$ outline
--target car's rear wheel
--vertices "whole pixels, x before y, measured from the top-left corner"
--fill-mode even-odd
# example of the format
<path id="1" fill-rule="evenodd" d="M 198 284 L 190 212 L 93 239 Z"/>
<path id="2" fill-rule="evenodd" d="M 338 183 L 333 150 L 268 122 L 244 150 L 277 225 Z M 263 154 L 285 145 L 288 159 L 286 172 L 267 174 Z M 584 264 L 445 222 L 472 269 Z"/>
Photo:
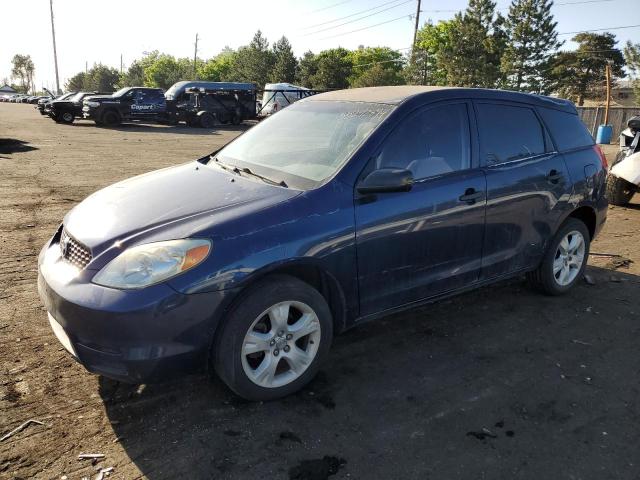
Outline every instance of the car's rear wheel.
<path id="1" fill-rule="evenodd" d="M 61 122 L 64 123 L 69 124 L 73 123 L 74 119 L 75 118 L 73 113 L 69 111 L 63 111 L 58 117 Z"/>
<path id="2" fill-rule="evenodd" d="M 572 288 L 582 277 L 587 264 L 590 244 L 590 234 L 585 224 L 580 220 L 573 218 L 569 218 L 556 233 L 538 269 L 528 274 L 529 281 L 537 288 L 550 295 L 560 295 Z"/>
<path id="3" fill-rule="evenodd" d="M 300 389 L 312 379 L 329 350 L 332 338 L 332 318 L 330 310 L 323 296 L 309 285 L 295 278 L 282 275 L 269 276 L 242 295 L 242 299 L 228 314 L 214 343 L 212 359 L 215 370 L 225 383 L 237 394 L 249 400 L 270 400 L 288 395 Z"/>
<path id="4" fill-rule="evenodd" d="M 621 206 L 627 205 L 636 191 L 636 186 L 625 180 L 614 175 L 610 174 L 607 178 L 606 189 L 606 196 L 610 203 L 614 205 Z"/>

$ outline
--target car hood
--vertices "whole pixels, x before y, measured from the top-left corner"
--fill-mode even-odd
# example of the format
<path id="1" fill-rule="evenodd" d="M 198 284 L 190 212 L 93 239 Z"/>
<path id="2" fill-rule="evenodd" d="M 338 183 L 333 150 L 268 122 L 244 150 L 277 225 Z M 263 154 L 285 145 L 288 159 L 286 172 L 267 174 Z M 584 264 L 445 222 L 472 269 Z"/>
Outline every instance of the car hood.
<path id="1" fill-rule="evenodd" d="M 116 97 L 108 96 L 88 96 L 83 98 L 83 102 L 90 101 L 94 101 L 101 102 L 107 100 L 120 100 Z"/>
<path id="2" fill-rule="evenodd" d="M 95 256 L 117 243 L 124 246 L 142 242 L 172 239 L 202 234 L 221 220 L 221 216 L 237 215 L 243 212 L 259 210 L 294 197 L 299 191 L 271 185 L 260 181 L 239 176 L 214 167 L 205 166 L 198 162 L 191 163 L 156 171 L 128 179 L 105 188 L 89 196 L 66 215 L 63 222 L 67 232 L 92 250 Z"/>

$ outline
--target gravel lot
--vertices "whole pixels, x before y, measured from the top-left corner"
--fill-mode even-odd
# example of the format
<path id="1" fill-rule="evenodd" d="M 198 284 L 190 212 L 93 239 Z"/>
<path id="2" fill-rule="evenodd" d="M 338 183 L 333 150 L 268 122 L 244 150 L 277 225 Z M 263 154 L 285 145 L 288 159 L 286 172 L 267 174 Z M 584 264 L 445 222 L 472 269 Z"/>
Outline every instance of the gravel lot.
<path id="1" fill-rule="evenodd" d="M 301 393 L 281 401 L 262 404 L 241 402 L 217 380 L 197 375 L 167 384 L 140 386 L 122 385 L 87 373 L 66 354 L 51 332 L 36 289 L 36 256 L 67 210 L 90 193 L 117 180 L 203 156 L 237 135 L 243 128 L 225 128 L 212 132 L 176 127 L 126 125 L 114 130 L 100 129 L 82 120 L 71 126 L 56 124 L 27 105 L 2 103 L 0 107 L 0 415 L 0 437 L 28 419 L 40 420 L 0 443 L 0 479 L 95 478 L 100 467 L 115 467 L 109 478 L 188 479 L 396 479 L 640 479 L 640 403 L 640 195 L 629 208 L 610 208 L 608 223 L 591 250 L 622 255 L 591 257 L 589 275 L 594 285 L 584 282 L 563 298 L 547 298 L 530 290 L 522 278 L 489 287 L 424 308 L 363 325 L 337 338 L 330 359 L 314 382 Z M 80 453 L 102 453 L 106 457 L 93 466 L 90 460 L 77 460 Z"/>

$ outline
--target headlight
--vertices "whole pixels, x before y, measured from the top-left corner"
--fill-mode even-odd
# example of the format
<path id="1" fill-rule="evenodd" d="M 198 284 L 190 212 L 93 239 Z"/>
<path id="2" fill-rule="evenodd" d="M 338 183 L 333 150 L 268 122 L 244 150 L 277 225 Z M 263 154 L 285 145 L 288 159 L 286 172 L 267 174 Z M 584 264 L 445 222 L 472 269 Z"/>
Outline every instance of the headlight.
<path id="1" fill-rule="evenodd" d="M 86 101 L 88 102 L 84 102 L 84 105 L 91 107 L 97 107 L 101 104 L 99 102 L 91 101 Z"/>
<path id="2" fill-rule="evenodd" d="M 126 250 L 104 267 L 93 279 L 93 283 L 113 288 L 130 289 L 142 288 L 168 279 L 198 265 L 207 257 L 211 248 L 211 241 L 204 239 L 181 239 L 140 245 Z"/>

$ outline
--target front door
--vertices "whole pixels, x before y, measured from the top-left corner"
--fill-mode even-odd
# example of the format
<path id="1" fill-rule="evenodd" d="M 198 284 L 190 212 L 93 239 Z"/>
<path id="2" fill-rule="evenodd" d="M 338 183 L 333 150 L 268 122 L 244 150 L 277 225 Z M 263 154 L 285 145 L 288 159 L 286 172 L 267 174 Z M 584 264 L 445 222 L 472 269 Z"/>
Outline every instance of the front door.
<path id="1" fill-rule="evenodd" d="M 414 111 L 401 121 L 383 143 L 378 154 L 373 157 L 366 171 L 381 168 L 402 168 L 412 171 L 414 183 L 410 191 L 371 195 L 355 194 L 356 240 L 361 315 L 367 315 L 431 297 L 478 281 L 481 263 L 485 213 L 486 184 L 485 175 L 474 159 L 475 146 L 471 142 L 469 117 L 470 103 L 460 101 L 442 103 Z"/>

